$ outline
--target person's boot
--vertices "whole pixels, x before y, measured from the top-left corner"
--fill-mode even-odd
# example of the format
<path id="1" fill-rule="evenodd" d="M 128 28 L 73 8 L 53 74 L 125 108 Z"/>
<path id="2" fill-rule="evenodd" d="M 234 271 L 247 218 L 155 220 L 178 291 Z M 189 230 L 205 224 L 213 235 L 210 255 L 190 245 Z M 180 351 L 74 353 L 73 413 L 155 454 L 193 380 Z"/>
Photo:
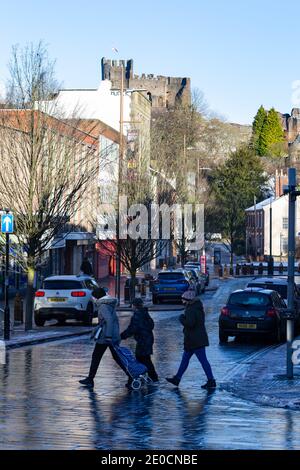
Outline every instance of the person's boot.
<path id="1" fill-rule="evenodd" d="M 216 387 L 216 383 L 215 379 L 209 379 L 206 384 L 202 385 L 201 388 L 204 389 L 208 390 L 215 389 Z"/>
<path id="2" fill-rule="evenodd" d="M 167 381 L 175 386 L 178 386 L 180 382 L 180 381 L 175 375 L 174 377 L 168 378 L 166 378 Z"/>
<path id="3" fill-rule="evenodd" d="M 94 386 L 94 380 L 88 377 L 87 378 L 80 380 L 79 381 L 80 384 L 90 388 L 93 388 Z"/>

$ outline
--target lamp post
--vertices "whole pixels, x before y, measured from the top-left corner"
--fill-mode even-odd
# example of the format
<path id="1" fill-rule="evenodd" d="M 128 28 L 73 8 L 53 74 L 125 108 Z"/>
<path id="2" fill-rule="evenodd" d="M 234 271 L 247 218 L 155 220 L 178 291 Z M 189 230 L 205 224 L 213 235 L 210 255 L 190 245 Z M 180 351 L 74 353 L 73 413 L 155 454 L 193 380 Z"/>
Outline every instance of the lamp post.
<path id="1" fill-rule="evenodd" d="M 294 287 L 295 241 L 295 220 L 296 198 L 300 195 L 300 191 L 296 190 L 296 168 L 288 168 L 288 186 L 284 188 L 284 194 L 288 194 L 289 198 L 288 215 L 288 307 L 286 335 L 287 335 L 287 355 L 286 357 L 287 379 L 293 379 L 293 368 L 292 355 L 293 351 L 292 346 L 294 335 Z"/>
<path id="2" fill-rule="evenodd" d="M 119 305 L 120 305 L 121 269 L 121 258 L 120 235 L 120 200 L 122 184 L 123 157 L 124 155 L 123 130 L 123 107 L 124 79 L 124 69 L 122 60 L 119 61 L 121 71 L 120 86 L 120 118 L 119 122 L 120 126 L 119 150 L 118 173 L 117 198 L 117 209 L 116 232 L 116 267 L 115 290 L 115 294 Z M 113 49 L 114 52 L 118 53 L 118 49 L 114 48 Z"/>

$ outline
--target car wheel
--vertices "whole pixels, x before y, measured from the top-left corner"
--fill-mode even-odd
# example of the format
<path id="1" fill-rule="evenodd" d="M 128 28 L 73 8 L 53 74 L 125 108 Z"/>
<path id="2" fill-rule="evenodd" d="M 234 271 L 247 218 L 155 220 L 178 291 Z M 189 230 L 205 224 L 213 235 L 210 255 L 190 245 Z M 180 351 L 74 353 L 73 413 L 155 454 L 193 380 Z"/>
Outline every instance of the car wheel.
<path id="1" fill-rule="evenodd" d="M 34 315 L 34 319 L 36 326 L 41 327 L 43 327 L 45 323 L 46 320 L 41 318 L 36 314 Z"/>
<path id="2" fill-rule="evenodd" d="M 219 340 L 221 344 L 223 343 L 227 343 L 228 341 L 228 335 L 221 330 L 219 330 Z"/>
<path id="3" fill-rule="evenodd" d="M 86 311 L 84 315 L 83 323 L 88 326 L 92 325 L 94 313 L 93 304 L 89 303 L 87 307 Z"/>

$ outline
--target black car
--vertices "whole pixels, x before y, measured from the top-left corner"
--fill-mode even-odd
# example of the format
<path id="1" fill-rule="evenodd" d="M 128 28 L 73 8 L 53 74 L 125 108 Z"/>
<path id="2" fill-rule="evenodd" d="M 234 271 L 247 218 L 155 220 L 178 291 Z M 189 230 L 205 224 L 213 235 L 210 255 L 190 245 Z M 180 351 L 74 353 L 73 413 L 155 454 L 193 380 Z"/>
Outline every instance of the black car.
<path id="1" fill-rule="evenodd" d="M 285 339 L 286 323 L 284 319 L 284 315 L 287 309 L 284 301 L 277 292 L 269 289 L 251 288 L 247 288 L 243 290 L 238 290 L 230 294 L 227 304 L 221 309 L 221 313 L 219 317 L 219 338 L 221 343 L 227 342 L 229 336 L 238 336 L 248 334 L 263 335 L 276 341 L 279 342 Z"/>
<path id="2" fill-rule="evenodd" d="M 288 302 L 288 280 L 287 276 L 278 276 L 270 277 L 266 276 L 264 277 L 257 277 L 251 280 L 247 285 L 247 287 L 258 287 L 262 289 L 268 289 L 276 291 L 280 294 L 281 298 L 285 301 L 286 307 Z M 298 331 L 299 330 L 300 324 L 300 286 L 294 281 L 294 293 L 293 291 L 294 299 L 294 304 L 295 326 Z"/>

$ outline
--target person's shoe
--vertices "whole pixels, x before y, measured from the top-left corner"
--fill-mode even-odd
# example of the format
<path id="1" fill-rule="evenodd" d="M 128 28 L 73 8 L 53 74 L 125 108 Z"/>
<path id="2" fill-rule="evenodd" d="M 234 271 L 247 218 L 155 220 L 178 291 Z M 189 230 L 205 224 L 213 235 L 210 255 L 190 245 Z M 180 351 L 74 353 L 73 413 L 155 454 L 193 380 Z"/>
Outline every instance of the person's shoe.
<path id="1" fill-rule="evenodd" d="M 167 381 L 175 386 L 178 386 L 180 382 L 180 381 L 175 375 L 174 377 L 168 378 L 166 378 Z"/>
<path id="2" fill-rule="evenodd" d="M 206 384 L 202 385 L 201 388 L 204 389 L 208 390 L 215 389 L 216 387 L 216 383 L 215 379 L 211 379 L 209 380 L 208 380 Z"/>
<path id="3" fill-rule="evenodd" d="M 87 378 L 80 380 L 79 381 L 80 384 L 90 388 L 93 388 L 94 386 L 94 380 L 88 377 Z"/>

